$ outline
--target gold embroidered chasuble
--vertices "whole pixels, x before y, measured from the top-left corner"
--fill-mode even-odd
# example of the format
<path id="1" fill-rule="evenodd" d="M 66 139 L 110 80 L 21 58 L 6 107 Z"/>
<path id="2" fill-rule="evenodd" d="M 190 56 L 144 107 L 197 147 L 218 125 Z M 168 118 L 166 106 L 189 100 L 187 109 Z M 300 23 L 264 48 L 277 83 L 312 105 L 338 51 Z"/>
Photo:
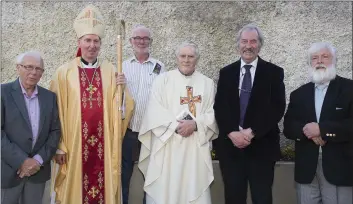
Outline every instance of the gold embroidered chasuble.
<path id="1" fill-rule="evenodd" d="M 115 74 L 113 65 L 105 60 L 99 65 L 100 68 L 93 74 L 92 70 L 87 72 L 83 72 L 82 67 L 80 70 L 79 57 L 75 59 L 58 68 L 50 85 L 50 90 L 56 93 L 58 101 L 59 112 L 62 128 L 62 137 L 58 149 L 66 153 L 67 157 L 67 163 L 60 166 L 56 178 L 51 178 L 55 181 L 54 186 L 56 194 L 56 200 L 62 204 L 79 203 L 96 203 L 114 204 L 119 203 L 115 199 L 116 191 L 118 184 L 117 179 L 121 174 L 121 165 L 117 162 L 119 153 L 121 155 L 121 147 L 118 147 L 118 141 L 123 139 L 117 137 L 119 130 L 123 129 L 124 136 L 129 121 L 131 117 L 134 104 L 132 98 L 125 89 L 125 118 L 121 123 L 117 120 L 119 107 L 122 103 L 117 101 L 117 94 Z M 85 161 L 91 164 L 99 163 L 100 158 L 103 158 L 102 164 L 105 166 L 99 169 L 99 164 L 95 165 L 86 172 L 96 171 L 93 181 L 89 180 L 89 173 L 86 178 L 83 174 L 89 167 L 85 166 Z M 89 132 L 86 120 L 96 120 L 90 126 L 94 125 L 92 134 L 84 134 Z M 86 114 L 91 108 L 97 108 L 101 113 L 91 115 L 91 118 Z M 56 170 L 55 165 L 52 170 Z M 101 118 L 99 121 L 99 114 Z"/>

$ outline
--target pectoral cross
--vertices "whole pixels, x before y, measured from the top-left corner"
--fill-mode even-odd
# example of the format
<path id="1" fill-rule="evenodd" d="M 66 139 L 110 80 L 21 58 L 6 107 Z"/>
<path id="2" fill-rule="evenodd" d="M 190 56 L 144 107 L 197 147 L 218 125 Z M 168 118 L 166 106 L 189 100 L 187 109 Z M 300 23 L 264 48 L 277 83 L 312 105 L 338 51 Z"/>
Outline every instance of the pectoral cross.
<path id="1" fill-rule="evenodd" d="M 186 86 L 187 93 L 187 97 L 180 97 L 180 103 L 181 105 L 186 104 L 188 104 L 189 111 L 193 114 L 194 117 L 196 117 L 196 108 L 195 104 L 196 102 L 201 103 L 202 99 L 201 100 L 201 95 L 195 96 L 193 96 L 193 87 L 189 86 Z"/>
<path id="2" fill-rule="evenodd" d="M 93 95 L 93 93 L 98 89 L 96 87 L 91 84 L 89 84 L 89 87 L 85 89 L 91 94 L 89 95 Z"/>
<path id="3" fill-rule="evenodd" d="M 88 101 L 90 102 L 90 106 L 92 109 L 92 102 L 96 100 L 97 99 L 93 98 L 93 94 L 97 89 L 96 87 L 91 84 L 88 85 L 90 86 L 86 88 L 86 92 L 87 91 L 89 92 L 89 96 Z"/>

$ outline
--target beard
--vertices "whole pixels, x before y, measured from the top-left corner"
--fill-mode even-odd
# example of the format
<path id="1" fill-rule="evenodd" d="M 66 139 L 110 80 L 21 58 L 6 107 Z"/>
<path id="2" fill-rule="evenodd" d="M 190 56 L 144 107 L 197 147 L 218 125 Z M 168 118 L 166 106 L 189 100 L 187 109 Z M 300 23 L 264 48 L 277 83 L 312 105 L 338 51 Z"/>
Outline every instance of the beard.
<path id="1" fill-rule="evenodd" d="M 309 69 L 310 81 L 316 84 L 323 84 L 335 79 L 336 75 L 336 69 L 334 65 L 326 66 L 322 64 L 319 64 L 314 67 L 310 67 Z M 322 68 L 317 68 L 320 67 Z"/>

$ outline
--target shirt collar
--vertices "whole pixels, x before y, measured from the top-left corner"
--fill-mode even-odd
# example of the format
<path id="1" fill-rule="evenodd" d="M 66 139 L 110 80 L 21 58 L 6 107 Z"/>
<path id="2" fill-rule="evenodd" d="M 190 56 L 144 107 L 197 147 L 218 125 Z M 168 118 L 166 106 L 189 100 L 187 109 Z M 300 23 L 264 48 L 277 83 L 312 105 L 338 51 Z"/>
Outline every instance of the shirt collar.
<path id="1" fill-rule="evenodd" d="M 154 66 L 156 64 L 156 60 L 153 58 L 149 56 L 147 60 L 142 63 L 143 64 L 149 62 L 153 64 Z M 129 62 L 132 62 L 130 63 L 135 62 L 139 62 L 136 57 L 135 55 L 129 59 Z"/>
<path id="2" fill-rule="evenodd" d="M 19 77 L 19 82 L 21 87 L 22 93 L 27 96 L 28 96 L 26 91 L 22 84 L 21 80 L 20 79 Z M 34 96 L 38 95 L 38 86 L 36 85 L 33 93 L 32 96 Z"/>
<path id="3" fill-rule="evenodd" d="M 253 66 L 251 67 L 256 69 L 258 61 L 258 57 L 256 57 L 256 59 L 248 65 L 252 65 Z M 245 67 L 243 66 L 249 64 L 247 63 L 241 58 L 241 68 Z"/>
<path id="4" fill-rule="evenodd" d="M 195 68 L 194 72 L 189 75 L 186 75 L 181 72 L 179 68 L 177 68 L 178 72 L 184 77 L 187 78 L 191 78 L 194 74 L 195 76 L 196 70 Z"/>
<path id="5" fill-rule="evenodd" d="M 315 82 L 315 88 L 322 89 L 324 89 L 328 87 L 330 83 L 330 81 L 327 82 L 323 84 L 316 84 Z"/>
<path id="6" fill-rule="evenodd" d="M 93 63 L 90 63 L 85 60 L 81 57 L 81 61 L 84 65 L 89 66 L 95 66 L 97 64 L 98 60 L 97 58 Z"/>

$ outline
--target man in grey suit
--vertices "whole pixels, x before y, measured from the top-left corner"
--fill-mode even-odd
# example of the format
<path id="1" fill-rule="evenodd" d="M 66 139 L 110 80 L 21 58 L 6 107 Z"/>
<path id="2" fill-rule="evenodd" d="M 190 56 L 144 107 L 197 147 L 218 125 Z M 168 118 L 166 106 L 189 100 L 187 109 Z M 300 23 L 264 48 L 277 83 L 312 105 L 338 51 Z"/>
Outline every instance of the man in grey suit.
<path id="1" fill-rule="evenodd" d="M 50 162 L 56 151 L 60 137 L 61 132 L 57 106 L 56 95 L 50 91 L 37 85 L 44 71 L 43 60 L 39 53 L 35 52 L 27 52 L 17 56 L 17 72 L 19 76 L 17 80 L 6 84 L 1 84 L 1 204 L 13 204 L 17 203 L 26 204 L 41 204 L 46 181 L 50 179 L 50 175 L 51 171 Z"/>

